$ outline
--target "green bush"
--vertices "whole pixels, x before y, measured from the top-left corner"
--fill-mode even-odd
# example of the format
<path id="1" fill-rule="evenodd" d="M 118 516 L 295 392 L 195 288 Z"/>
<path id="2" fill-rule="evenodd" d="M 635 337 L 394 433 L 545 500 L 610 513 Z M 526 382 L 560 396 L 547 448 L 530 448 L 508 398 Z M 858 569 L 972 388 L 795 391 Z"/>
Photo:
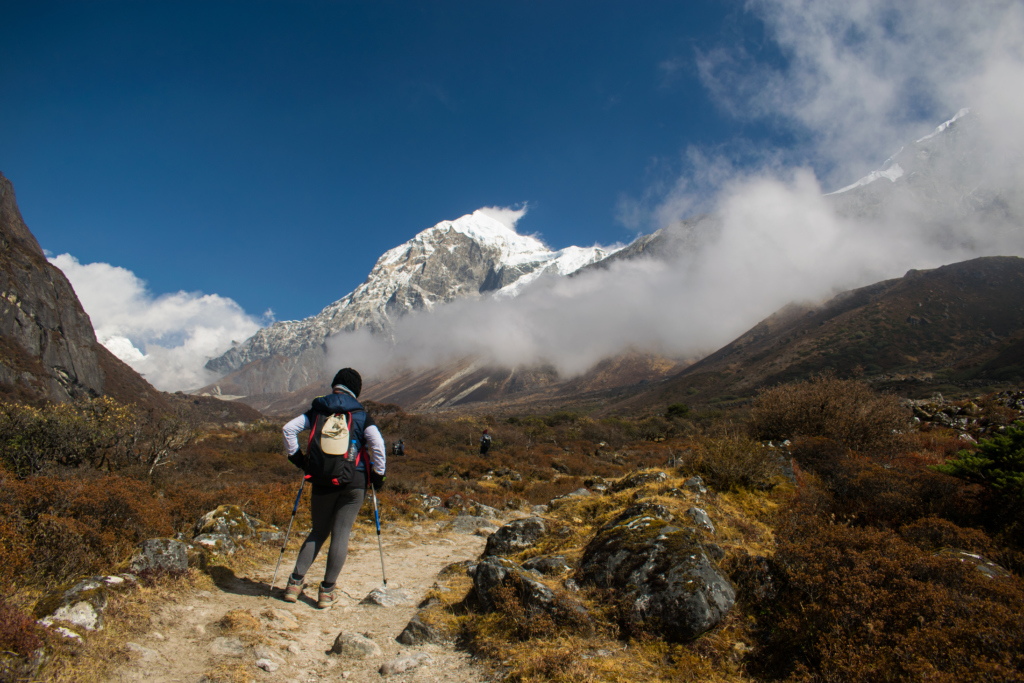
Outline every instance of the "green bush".
<path id="1" fill-rule="evenodd" d="M 997 435 L 989 439 L 982 439 L 976 451 L 961 450 L 956 458 L 931 468 L 936 471 L 990 487 L 1007 497 L 1020 499 L 1024 497 L 1024 429 L 1019 422 L 1016 426 L 1008 428 L 1004 434 Z"/>
<path id="2" fill-rule="evenodd" d="M 668 406 L 664 415 L 665 417 L 670 419 L 675 418 L 685 418 L 689 416 L 690 412 L 690 407 L 683 403 L 675 403 Z"/>

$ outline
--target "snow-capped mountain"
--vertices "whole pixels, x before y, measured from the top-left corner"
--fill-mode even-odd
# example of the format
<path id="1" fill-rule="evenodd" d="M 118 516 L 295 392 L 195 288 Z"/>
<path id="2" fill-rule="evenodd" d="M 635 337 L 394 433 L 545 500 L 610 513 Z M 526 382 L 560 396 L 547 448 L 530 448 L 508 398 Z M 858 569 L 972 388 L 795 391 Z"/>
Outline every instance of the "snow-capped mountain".
<path id="1" fill-rule="evenodd" d="M 374 332 L 387 332 L 396 319 L 412 310 L 425 310 L 459 298 L 485 295 L 514 296 L 529 282 L 546 273 L 566 275 L 614 253 L 614 249 L 570 247 L 554 252 L 536 238 L 522 235 L 480 210 L 452 221 L 444 221 L 421 232 L 407 242 L 388 251 L 380 257 L 365 281 L 352 292 L 324 308 L 318 315 L 298 321 L 279 322 L 260 330 L 252 337 L 207 364 L 208 369 L 221 373 L 233 372 L 252 362 L 276 356 L 294 360 L 259 382 L 261 391 L 289 391 L 314 381 L 322 363 L 324 340 L 332 334 L 366 327 Z M 280 385 L 287 376 L 287 386 Z"/>

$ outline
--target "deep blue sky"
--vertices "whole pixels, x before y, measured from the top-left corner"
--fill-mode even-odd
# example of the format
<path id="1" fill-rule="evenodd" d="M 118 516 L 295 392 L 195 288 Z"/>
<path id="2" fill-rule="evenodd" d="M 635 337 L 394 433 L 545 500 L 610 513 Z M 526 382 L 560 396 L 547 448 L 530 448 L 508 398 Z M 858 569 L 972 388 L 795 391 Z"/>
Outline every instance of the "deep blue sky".
<path id="1" fill-rule="evenodd" d="M 755 143 L 773 138 L 772 131 L 744 125 L 716 108 L 699 82 L 694 54 L 740 43 L 764 60 L 760 25 L 736 2 L 709 0 L 623 2 L 181 2 L 33 2 L 0 2 L 0 170 L 13 181 L 23 216 L 45 250 L 131 269 L 155 293 L 198 290 L 230 297 L 256 316 L 271 307 L 279 320 L 311 316 L 361 283 L 380 254 L 440 220 L 453 219 L 483 206 L 530 203 L 519 231 L 539 234 L 552 248 L 631 240 L 637 233 L 616 221 L 619 197 L 637 197 L 678 172 L 680 155 L 690 144 L 706 148 L 741 137 Z"/>

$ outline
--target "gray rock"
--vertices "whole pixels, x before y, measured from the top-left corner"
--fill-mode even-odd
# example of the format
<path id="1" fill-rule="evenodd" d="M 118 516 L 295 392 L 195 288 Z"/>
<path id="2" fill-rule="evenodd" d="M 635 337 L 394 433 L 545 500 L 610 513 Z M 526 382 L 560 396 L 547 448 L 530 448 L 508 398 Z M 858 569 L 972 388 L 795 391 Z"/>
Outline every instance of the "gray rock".
<path id="1" fill-rule="evenodd" d="M 692 519 L 695 525 L 713 535 L 715 534 L 715 528 L 708 515 L 705 510 L 697 507 L 692 507 L 687 510 L 686 514 Z"/>
<path id="2" fill-rule="evenodd" d="M 535 505 L 531 507 L 531 512 L 534 516 L 538 516 L 546 513 L 549 511 L 549 507 L 546 505 Z"/>
<path id="3" fill-rule="evenodd" d="M 462 574 L 469 574 L 471 569 L 475 570 L 478 562 L 473 560 L 463 560 L 463 561 L 452 563 L 442 568 L 438 575 L 440 577 Z"/>
<path id="4" fill-rule="evenodd" d="M 945 548 L 936 553 L 937 556 L 949 557 L 964 563 L 972 565 L 982 574 L 990 579 L 1003 578 L 1009 578 L 1013 576 L 1009 571 L 992 561 L 979 554 L 960 549 L 950 548 Z"/>
<path id="5" fill-rule="evenodd" d="M 648 502 L 640 502 L 630 506 L 603 527 L 602 530 L 606 530 L 618 525 L 624 521 L 640 517 L 645 517 L 658 519 L 668 522 L 674 521 L 674 516 L 671 512 L 665 505 Z"/>
<path id="6" fill-rule="evenodd" d="M 445 525 L 444 529 L 462 533 L 470 534 L 474 532 L 479 528 L 484 528 L 497 529 L 497 525 L 492 521 L 483 517 L 468 515 L 458 515 L 450 522 Z"/>
<path id="7" fill-rule="evenodd" d="M 131 571 L 135 573 L 184 573 L 188 568 L 187 546 L 183 542 L 167 538 L 156 538 L 143 541 L 137 547 L 130 562 Z"/>
<path id="8" fill-rule="evenodd" d="M 69 587 L 49 594 L 38 602 L 35 609 L 35 615 L 43 625 L 50 627 L 56 622 L 62 622 L 89 631 L 97 631 L 103 629 L 103 612 L 108 602 L 109 585 L 105 577 L 94 576 L 80 580 Z"/>
<path id="9" fill-rule="evenodd" d="M 255 666 L 265 671 L 272 673 L 276 671 L 280 668 L 279 664 L 267 658 L 260 658 L 255 661 Z"/>
<path id="10" fill-rule="evenodd" d="M 379 672 L 382 676 L 389 676 L 394 674 L 401 673 L 428 663 L 434 662 L 429 654 L 421 652 L 396 658 L 387 662 L 380 667 Z"/>
<path id="11" fill-rule="evenodd" d="M 537 571 L 543 574 L 564 574 L 571 570 L 564 556 L 553 556 L 551 557 L 537 557 L 526 561 L 522 565 L 524 569 Z"/>
<path id="12" fill-rule="evenodd" d="M 547 531 L 544 521 L 538 517 L 531 517 L 511 521 L 500 528 L 488 538 L 484 553 L 485 556 L 496 555 L 510 555 L 533 546 Z"/>
<path id="13" fill-rule="evenodd" d="M 697 476 L 693 476 L 684 482 L 683 486 L 688 492 L 699 494 L 706 494 L 707 490 L 701 477 Z"/>
<path id="14" fill-rule="evenodd" d="M 278 545 L 284 542 L 285 537 L 285 533 L 279 530 L 261 529 L 256 532 L 255 537 L 260 543 Z"/>
<path id="15" fill-rule="evenodd" d="M 709 630 L 721 621 L 735 602 L 735 590 L 710 559 L 701 543 L 701 533 L 695 529 L 678 529 L 661 520 L 648 517 L 636 517 L 599 532 L 585 549 L 576 578 L 581 583 L 619 591 L 630 608 L 625 619 L 632 626 L 656 631 L 669 641 L 689 641 Z"/>
<path id="16" fill-rule="evenodd" d="M 667 476 L 665 472 L 659 471 L 642 471 L 635 472 L 616 482 L 611 487 L 611 491 L 616 492 L 663 482 L 667 480 Z"/>
<path id="17" fill-rule="evenodd" d="M 268 526 L 245 513 L 239 505 L 221 505 L 216 509 L 205 514 L 194 526 L 194 537 L 209 534 L 221 534 L 229 536 L 235 540 L 247 539 L 253 535 L 256 529 Z"/>
<path id="18" fill-rule="evenodd" d="M 352 659 L 366 659 L 372 657 L 378 657 L 382 655 L 382 650 L 374 641 L 362 635 L 349 633 L 339 633 L 329 653 Z"/>
<path id="19" fill-rule="evenodd" d="M 542 612 L 550 615 L 563 622 L 588 627 L 592 624 L 586 608 L 576 601 L 565 598 L 558 598 L 552 590 L 537 580 L 519 565 L 505 558 L 499 557 L 489 557 L 481 561 L 474 576 L 473 598 L 482 611 L 487 612 L 497 610 L 494 594 L 495 589 L 503 586 L 513 588 L 522 606 L 529 612 Z"/>
<path id="20" fill-rule="evenodd" d="M 241 641 L 237 638 L 231 637 L 218 637 L 212 641 L 209 648 L 211 652 L 216 655 L 235 656 L 242 656 L 245 652 L 245 647 Z"/>
<path id="21" fill-rule="evenodd" d="M 593 495 L 592 492 L 585 488 L 580 488 L 574 491 L 552 499 L 548 504 L 549 508 L 554 509 L 568 501 Z"/>
<path id="22" fill-rule="evenodd" d="M 414 615 L 400 635 L 395 639 L 400 643 L 409 646 L 414 646 L 429 643 L 441 644 L 450 640 L 446 630 L 434 625 L 434 621 L 431 617 L 440 610 L 440 606 L 434 605 L 420 610 Z"/>
<path id="23" fill-rule="evenodd" d="M 494 508 L 477 502 L 473 502 L 469 509 L 469 510 L 472 515 L 493 519 L 499 517 L 499 512 Z"/>
<path id="24" fill-rule="evenodd" d="M 404 590 L 393 588 L 377 588 L 367 595 L 359 604 L 389 607 L 401 606 L 410 604 L 411 600 Z"/>
<path id="25" fill-rule="evenodd" d="M 226 534 L 201 534 L 193 539 L 194 543 L 204 548 L 211 553 L 217 555 L 230 555 L 234 554 L 236 547 L 232 537 Z"/>

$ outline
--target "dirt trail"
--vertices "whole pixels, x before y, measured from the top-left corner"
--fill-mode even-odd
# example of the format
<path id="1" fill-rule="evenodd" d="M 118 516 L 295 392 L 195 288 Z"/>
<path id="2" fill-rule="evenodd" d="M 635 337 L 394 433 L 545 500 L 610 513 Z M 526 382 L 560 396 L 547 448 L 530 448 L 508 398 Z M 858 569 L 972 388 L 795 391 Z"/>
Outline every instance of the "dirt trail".
<path id="1" fill-rule="evenodd" d="M 382 681 L 379 666 L 401 655 L 425 652 L 434 660 L 410 671 L 390 676 L 387 681 L 478 683 L 493 677 L 483 668 L 471 662 L 468 655 L 449 646 L 429 645 L 407 647 L 394 640 L 417 610 L 416 606 L 431 586 L 439 570 L 450 563 L 479 557 L 486 539 L 463 533 L 438 534 L 434 525 L 389 530 L 382 535 L 389 588 L 401 588 L 410 598 L 408 606 L 388 607 L 357 604 L 374 589 L 381 587 L 381 566 L 375 533 L 358 533 L 350 542 L 350 553 L 338 582 L 343 597 L 333 608 L 322 610 L 315 608 L 317 587 L 325 569 L 326 546 L 306 576 L 308 585 L 298 603 L 283 603 L 280 589 L 268 596 L 268 586 L 274 573 L 274 563 L 221 582 L 213 591 L 200 591 L 181 603 L 164 605 L 152 614 L 150 631 L 128 645 L 133 662 L 117 670 L 109 680 L 119 682 L 139 681 L 196 683 L 211 671 L 233 669 L 243 679 L 259 682 L 340 680 L 359 681 Z M 360 660 L 326 653 L 340 632 L 360 634 L 374 640 L 383 654 Z M 251 633 L 227 632 L 217 623 L 232 610 L 246 610 L 255 617 Z M 294 561 L 296 550 L 288 549 L 276 584 L 281 588 Z M 255 665 L 258 658 L 269 658 L 278 668 L 268 672 Z"/>

